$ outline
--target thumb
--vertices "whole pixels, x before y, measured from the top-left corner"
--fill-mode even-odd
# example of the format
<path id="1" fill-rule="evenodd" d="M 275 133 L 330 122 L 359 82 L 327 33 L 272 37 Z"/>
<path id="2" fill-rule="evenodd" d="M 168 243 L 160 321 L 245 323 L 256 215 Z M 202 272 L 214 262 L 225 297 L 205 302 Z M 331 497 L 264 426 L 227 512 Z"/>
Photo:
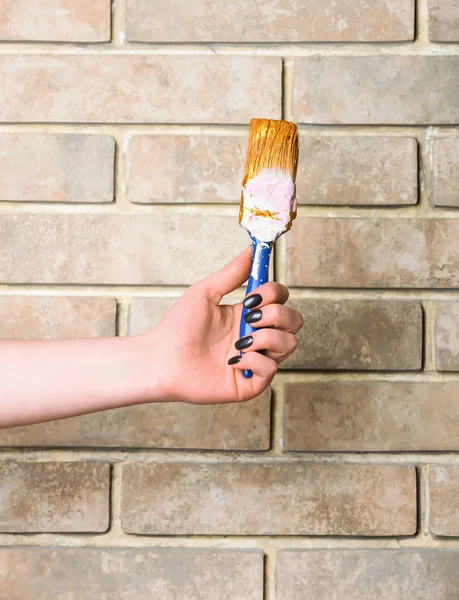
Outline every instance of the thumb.
<path id="1" fill-rule="evenodd" d="M 224 267 L 202 281 L 203 286 L 206 288 L 210 296 L 218 298 L 218 303 L 223 296 L 240 287 L 249 277 L 251 268 L 252 256 L 252 247 L 250 246 L 240 253 L 237 257 Z"/>

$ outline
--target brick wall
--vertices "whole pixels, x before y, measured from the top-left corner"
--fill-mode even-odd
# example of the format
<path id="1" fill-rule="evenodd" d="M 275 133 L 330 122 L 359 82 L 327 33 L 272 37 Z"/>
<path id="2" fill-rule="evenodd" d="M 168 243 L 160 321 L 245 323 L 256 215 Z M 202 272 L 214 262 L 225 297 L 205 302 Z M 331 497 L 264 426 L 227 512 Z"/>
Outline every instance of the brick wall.
<path id="1" fill-rule="evenodd" d="M 296 352 L 264 395 L 246 404 L 207 407 L 172 404 L 133 407 L 0 432 L 0 600 L 102 598 L 240 600 L 298 600 L 323 600 L 376 598 L 446 600 L 457 598 L 459 549 L 459 194 L 459 5 L 457 0 L 336 0 L 232 2 L 149 0 L 41 0 L 39 12 L 33 0 L 5 1 L 0 12 L 0 336 L 30 339 L 134 334 L 155 325 L 188 284 L 219 267 L 247 243 L 247 236 L 236 224 L 248 120 L 253 116 L 294 119 L 301 129 L 301 161 L 298 178 L 299 218 L 275 249 L 275 278 L 291 286 L 291 304 L 303 311 L 305 322 Z"/>

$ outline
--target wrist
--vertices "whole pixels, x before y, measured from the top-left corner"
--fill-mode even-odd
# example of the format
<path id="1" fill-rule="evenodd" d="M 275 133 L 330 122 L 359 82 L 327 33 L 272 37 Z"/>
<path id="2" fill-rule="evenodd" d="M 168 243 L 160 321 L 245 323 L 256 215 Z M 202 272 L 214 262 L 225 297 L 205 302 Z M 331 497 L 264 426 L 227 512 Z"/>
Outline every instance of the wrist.
<path id="1" fill-rule="evenodd" d="M 155 349 L 160 347 L 160 344 L 155 341 L 155 332 L 152 330 L 144 334 L 119 338 L 125 346 L 125 362 L 130 384 L 131 393 L 129 403 L 135 404 L 153 402 L 167 402 L 172 400 L 173 396 L 172 387 L 168 371 L 161 363 Z"/>

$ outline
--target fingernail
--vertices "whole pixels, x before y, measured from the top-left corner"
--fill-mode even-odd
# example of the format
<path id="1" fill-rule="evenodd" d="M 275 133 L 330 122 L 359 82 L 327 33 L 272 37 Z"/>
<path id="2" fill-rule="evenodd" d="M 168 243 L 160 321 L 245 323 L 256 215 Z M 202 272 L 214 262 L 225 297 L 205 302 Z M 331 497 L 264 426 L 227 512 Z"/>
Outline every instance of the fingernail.
<path id="1" fill-rule="evenodd" d="M 228 365 L 233 365 L 239 363 L 242 358 L 242 356 L 235 356 L 228 360 Z"/>
<path id="2" fill-rule="evenodd" d="M 259 305 L 262 301 L 262 296 L 259 294 L 253 294 L 246 297 L 243 302 L 243 306 L 246 308 L 250 309 L 254 308 Z"/>
<path id="3" fill-rule="evenodd" d="M 235 344 L 235 348 L 238 350 L 244 350 L 251 346 L 253 342 L 253 337 L 251 336 L 246 336 L 244 337 L 239 339 Z"/>
<path id="4" fill-rule="evenodd" d="M 249 312 L 244 315 L 244 321 L 249 324 L 251 323 L 255 323 L 261 320 L 262 316 L 262 311 L 260 310 L 255 310 L 250 312 Z"/>

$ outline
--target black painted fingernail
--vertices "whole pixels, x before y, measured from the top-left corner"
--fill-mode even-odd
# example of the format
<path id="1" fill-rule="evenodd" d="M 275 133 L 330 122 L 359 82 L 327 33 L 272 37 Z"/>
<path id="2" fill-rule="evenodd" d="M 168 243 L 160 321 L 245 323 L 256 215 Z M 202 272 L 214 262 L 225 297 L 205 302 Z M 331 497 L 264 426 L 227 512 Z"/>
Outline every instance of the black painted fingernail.
<path id="1" fill-rule="evenodd" d="M 246 336 L 244 337 L 239 339 L 235 344 L 235 348 L 238 350 L 244 350 L 251 346 L 253 342 L 253 337 L 251 336 Z"/>
<path id="2" fill-rule="evenodd" d="M 242 358 L 242 356 L 235 356 L 228 360 L 228 365 L 233 365 L 239 363 Z"/>
<path id="3" fill-rule="evenodd" d="M 246 308 L 250 309 L 254 308 L 259 305 L 262 301 L 262 296 L 259 294 L 253 294 L 246 297 L 243 302 L 243 306 Z"/>
<path id="4" fill-rule="evenodd" d="M 250 312 L 249 312 L 244 315 L 244 321 L 249 324 L 251 323 L 255 323 L 261 320 L 262 316 L 262 311 L 260 310 L 255 310 Z"/>

